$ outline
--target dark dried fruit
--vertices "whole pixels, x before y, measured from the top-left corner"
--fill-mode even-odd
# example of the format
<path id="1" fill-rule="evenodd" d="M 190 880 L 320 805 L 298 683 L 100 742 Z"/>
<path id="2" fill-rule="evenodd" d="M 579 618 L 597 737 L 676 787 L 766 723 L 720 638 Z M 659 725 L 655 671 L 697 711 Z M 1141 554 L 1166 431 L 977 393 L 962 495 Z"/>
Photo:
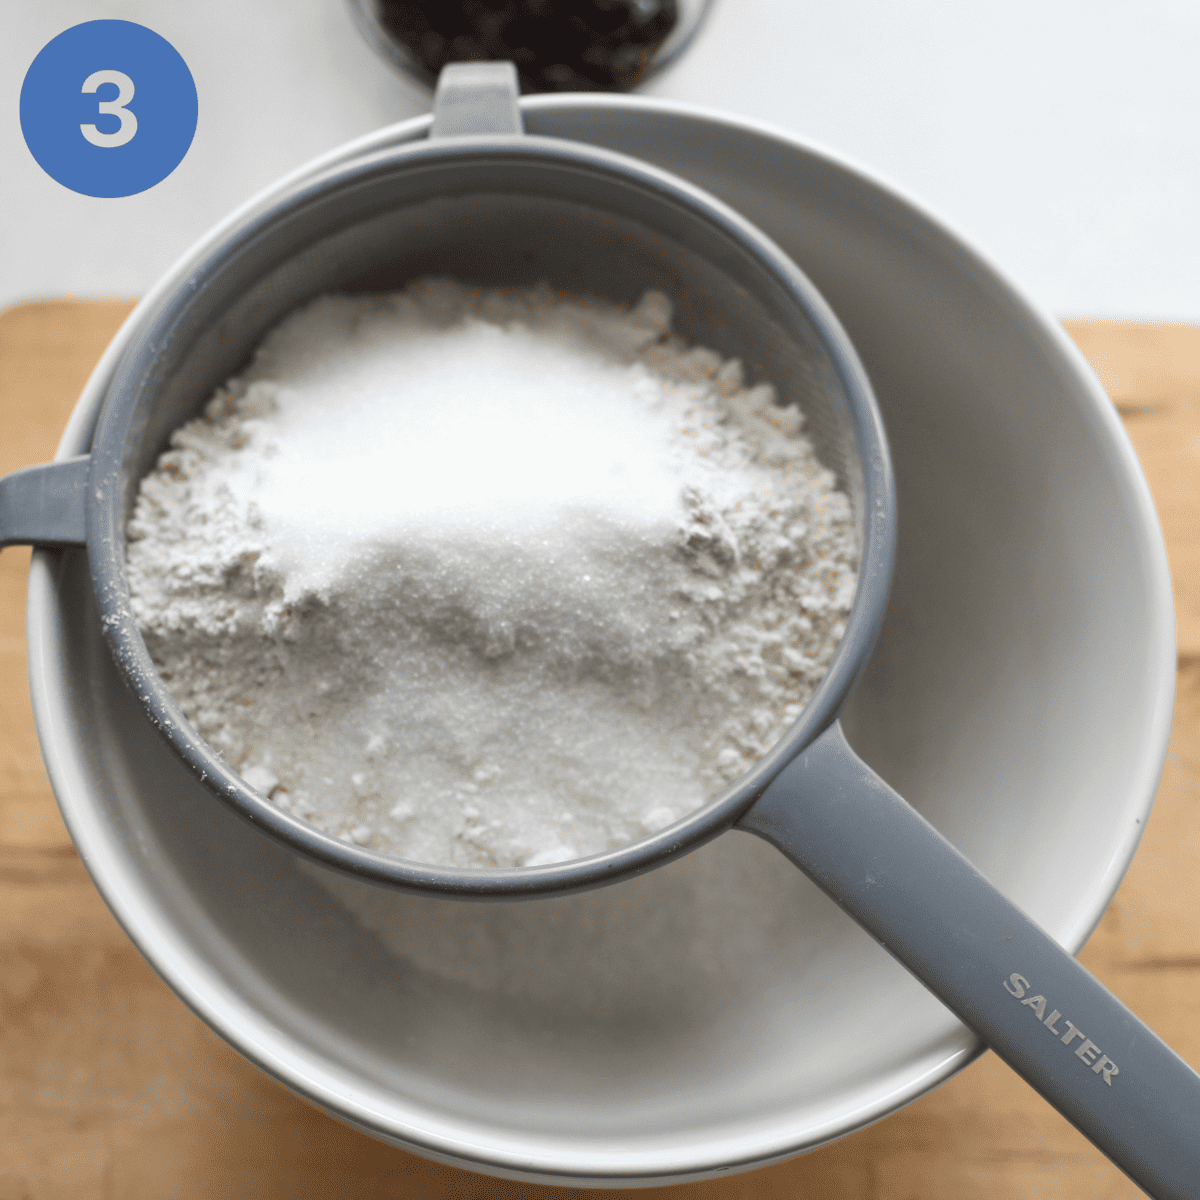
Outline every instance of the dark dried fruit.
<path id="1" fill-rule="evenodd" d="M 582 90 L 626 90 L 636 86 L 679 20 L 678 0 L 410 0 L 377 0 L 380 21 L 389 33 L 407 49 L 432 82 L 443 66 L 450 62 L 510 60 L 516 64 L 523 92 Z"/>

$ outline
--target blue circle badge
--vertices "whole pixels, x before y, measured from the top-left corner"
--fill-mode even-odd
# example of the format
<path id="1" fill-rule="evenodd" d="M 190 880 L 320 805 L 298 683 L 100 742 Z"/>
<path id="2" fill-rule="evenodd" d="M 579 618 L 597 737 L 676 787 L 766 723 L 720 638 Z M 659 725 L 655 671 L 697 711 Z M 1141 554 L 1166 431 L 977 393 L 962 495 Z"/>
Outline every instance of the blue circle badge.
<path id="1" fill-rule="evenodd" d="M 198 106 L 195 85 L 185 61 L 168 41 L 142 25 L 120 20 L 99 20 L 76 25 L 51 40 L 34 59 L 25 76 L 20 98 L 20 121 L 26 144 L 40 166 L 55 180 L 75 192 L 94 197 L 123 197 L 142 192 L 166 178 L 184 158 L 196 130 Z"/>

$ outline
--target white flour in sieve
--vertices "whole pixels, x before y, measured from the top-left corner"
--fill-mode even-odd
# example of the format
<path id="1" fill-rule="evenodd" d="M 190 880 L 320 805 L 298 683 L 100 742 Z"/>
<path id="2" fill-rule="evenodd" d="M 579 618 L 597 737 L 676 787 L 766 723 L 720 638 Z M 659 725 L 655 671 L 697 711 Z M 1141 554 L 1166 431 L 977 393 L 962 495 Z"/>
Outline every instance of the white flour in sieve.
<path id="1" fill-rule="evenodd" d="M 128 571 L 135 613 L 155 662 L 184 713 L 245 780 L 283 808 L 344 839 L 421 862 L 459 866 L 539 865 L 605 850 L 664 827 L 699 806 L 764 753 L 797 715 L 835 653 L 854 594 L 857 550 L 849 504 L 802 434 L 800 410 L 778 405 L 771 385 L 743 386 L 741 365 L 671 335 L 669 301 L 649 292 L 632 311 L 539 289 L 495 291 L 426 279 L 391 297 L 323 297 L 286 319 L 263 342 L 249 368 L 218 391 L 199 418 L 180 428 L 142 485 L 128 531 Z"/>

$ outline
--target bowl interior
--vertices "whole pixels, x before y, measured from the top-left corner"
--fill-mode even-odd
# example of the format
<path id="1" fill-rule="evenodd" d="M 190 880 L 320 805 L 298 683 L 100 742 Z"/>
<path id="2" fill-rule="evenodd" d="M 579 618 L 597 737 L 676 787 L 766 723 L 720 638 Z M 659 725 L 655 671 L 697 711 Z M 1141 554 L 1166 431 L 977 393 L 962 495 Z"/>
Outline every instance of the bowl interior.
<path id="1" fill-rule="evenodd" d="M 667 1182 L 758 1164 L 829 1140 L 904 1104 L 969 1059 L 977 1048 L 972 1035 L 765 843 L 735 832 L 653 874 L 584 895 L 500 906 L 414 899 L 305 865 L 212 800 L 154 733 L 121 682 L 100 636 L 82 553 L 37 556 L 31 589 L 31 668 L 41 734 L 60 804 L 100 888 L 135 940 L 181 996 L 256 1063 L 345 1119 L 422 1153 L 485 1170 L 546 1181 Z M 885 629 L 846 718 L 856 749 L 1055 937 L 1077 949 L 1119 882 L 1158 781 L 1170 695 L 1170 608 L 1156 532 L 1127 443 L 1080 359 L 976 256 L 884 188 L 828 158 L 772 137 L 656 102 L 571 99 L 540 99 L 525 108 L 530 131 L 580 138 L 640 156 L 694 179 L 757 222 L 812 276 L 847 328 L 872 378 L 891 438 L 901 514 L 898 562 Z M 214 368 L 215 381 L 237 366 L 244 348 Z"/>

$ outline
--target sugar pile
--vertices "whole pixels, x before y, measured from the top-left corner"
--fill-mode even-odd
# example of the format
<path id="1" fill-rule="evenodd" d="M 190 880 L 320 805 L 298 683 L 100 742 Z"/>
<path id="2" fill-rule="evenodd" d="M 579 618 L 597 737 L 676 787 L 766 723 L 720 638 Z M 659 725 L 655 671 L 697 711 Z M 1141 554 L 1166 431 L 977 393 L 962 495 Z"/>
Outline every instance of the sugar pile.
<path id="1" fill-rule="evenodd" d="M 218 391 L 199 418 L 181 427 L 142 485 L 128 531 L 127 562 L 135 614 L 157 666 L 186 716 L 245 780 L 282 807 L 341 838 L 417 861 L 460 866 L 536 865 L 598 852 L 664 827 L 705 802 L 767 750 L 798 713 L 831 660 L 853 598 L 857 552 L 849 504 L 802 434 L 799 409 L 779 406 L 771 386 L 744 387 L 740 365 L 673 336 L 667 298 L 649 292 L 632 311 L 539 289 L 495 291 L 428 279 L 390 297 L 323 297 L 286 319 L 265 339 L 248 370 Z"/>

